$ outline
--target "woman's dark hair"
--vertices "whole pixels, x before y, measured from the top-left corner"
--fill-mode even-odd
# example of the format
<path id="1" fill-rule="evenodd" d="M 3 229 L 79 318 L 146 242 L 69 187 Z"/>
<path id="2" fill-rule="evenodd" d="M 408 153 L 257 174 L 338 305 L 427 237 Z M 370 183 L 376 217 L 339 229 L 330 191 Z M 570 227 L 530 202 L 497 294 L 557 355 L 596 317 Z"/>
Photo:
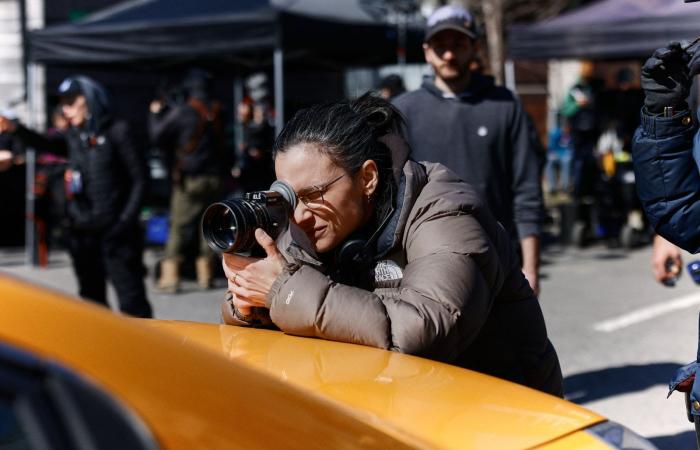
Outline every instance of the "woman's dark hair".
<path id="1" fill-rule="evenodd" d="M 395 182 L 392 175 L 392 157 L 390 149 L 378 139 L 390 133 L 399 133 L 404 120 L 401 115 L 388 101 L 368 93 L 355 100 L 346 100 L 316 105 L 299 111 L 286 125 L 276 140 L 273 149 L 273 157 L 285 152 L 293 146 L 304 143 L 317 144 L 318 150 L 351 175 L 355 175 L 366 161 L 372 160 L 377 164 L 379 172 L 379 182 L 376 193 L 377 218 L 383 218 L 385 211 L 391 209 L 392 191 L 396 190 Z"/>

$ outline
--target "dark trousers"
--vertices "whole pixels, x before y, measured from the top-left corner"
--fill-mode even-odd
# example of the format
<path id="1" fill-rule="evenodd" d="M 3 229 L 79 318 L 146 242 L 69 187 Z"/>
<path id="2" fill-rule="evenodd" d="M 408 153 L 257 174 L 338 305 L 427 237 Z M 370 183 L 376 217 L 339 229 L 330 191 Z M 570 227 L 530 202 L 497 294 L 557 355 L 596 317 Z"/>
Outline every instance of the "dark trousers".
<path id="1" fill-rule="evenodd" d="M 137 317 L 152 317 L 151 307 L 146 297 L 144 281 L 144 268 L 142 260 L 142 242 L 140 230 L 136 223 L 131 228 L 113 237 L 106 236 L 102 233 L 71 231 L 68 242 L 74 270 L 79 284 L 79 295 L 84 298 L 107 306 L 106 289 L 106 279 L 110 280 L 116 289 L 121 312 Z"/>
<path id="2" fill-rule="evenodd" d="M 573 148 L 572 171 L 572 179 L 573 195 L 577 199 L 594 194 L 595 185 L 598 175 L 598 170 L 594 152 L 598 137 L 598 132 L 593 132 L 572 131 L 571 135 Z"/>

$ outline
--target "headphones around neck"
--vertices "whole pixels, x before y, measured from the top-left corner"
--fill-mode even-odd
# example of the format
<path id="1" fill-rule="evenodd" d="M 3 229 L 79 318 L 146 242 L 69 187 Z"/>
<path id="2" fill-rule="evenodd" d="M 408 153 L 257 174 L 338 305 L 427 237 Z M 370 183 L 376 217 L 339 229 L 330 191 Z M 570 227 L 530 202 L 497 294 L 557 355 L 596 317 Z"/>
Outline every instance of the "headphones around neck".
<path id="1" fill-rule="evenodd" d="M 369 267 L 375 256 L 375 243 L 392 218 L 395 211 L 394 200 L 394 191 L 392 188 L 390 197 L 391 207 L 380 224 L 371 236 L 367 238 L 363 229 L 354 233 L 346 240 L 342 243 L 336 251 L 334 259 L 336 269 L 341 276 L 352 275 Z"/>
<path id="2" fill-rule="evenodd" d="M 374 256 L 374 250 L 369 239 L 364 239 L 359 235 L 345 241 L 336 251 L 334 259 L 335 266 L 339 272 L 344 273 L 352 272 L 366 268 L 370 265 Z"/>

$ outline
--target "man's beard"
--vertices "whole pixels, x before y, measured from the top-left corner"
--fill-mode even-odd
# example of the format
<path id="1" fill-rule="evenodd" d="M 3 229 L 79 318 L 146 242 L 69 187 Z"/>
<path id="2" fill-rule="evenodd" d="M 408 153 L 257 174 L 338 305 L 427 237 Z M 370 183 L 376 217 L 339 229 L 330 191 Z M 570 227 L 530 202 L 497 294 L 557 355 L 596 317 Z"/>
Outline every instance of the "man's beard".
<path id="1" fill-rule="evenodd" d="M 434 70 L 438 77 L 446 81 L 458 81 L 464 79 L 469 70 L 455 65 L 449 65 L 445 64 L 435 69 Z"/>

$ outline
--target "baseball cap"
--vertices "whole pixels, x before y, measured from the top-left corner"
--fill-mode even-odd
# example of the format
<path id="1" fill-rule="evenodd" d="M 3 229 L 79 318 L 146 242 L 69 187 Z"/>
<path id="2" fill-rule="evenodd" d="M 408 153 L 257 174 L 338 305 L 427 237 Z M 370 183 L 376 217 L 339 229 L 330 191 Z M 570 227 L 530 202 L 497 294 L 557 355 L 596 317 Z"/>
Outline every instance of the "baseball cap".
<path id="1" fill-rule="evenodd" d="M 57 90 L 57 94 L 59 97 L 70 98 L 74 97 L 83 93 L 82 87 L 76 78 L 72 77 L 68 77 L 61 82 Z"/>
<path id="2" fill-rule="evenodd" d="M 453 5 L 446 5 L 437 9 L 428 17 L 427 21 L 424 41 L 426 42 L 439 32 L 446 30 L 453 30 L 465 34 L 473 39 L 477 39 L 477 29 L 472 15 L 465 9 L 459 6 Z"/>

